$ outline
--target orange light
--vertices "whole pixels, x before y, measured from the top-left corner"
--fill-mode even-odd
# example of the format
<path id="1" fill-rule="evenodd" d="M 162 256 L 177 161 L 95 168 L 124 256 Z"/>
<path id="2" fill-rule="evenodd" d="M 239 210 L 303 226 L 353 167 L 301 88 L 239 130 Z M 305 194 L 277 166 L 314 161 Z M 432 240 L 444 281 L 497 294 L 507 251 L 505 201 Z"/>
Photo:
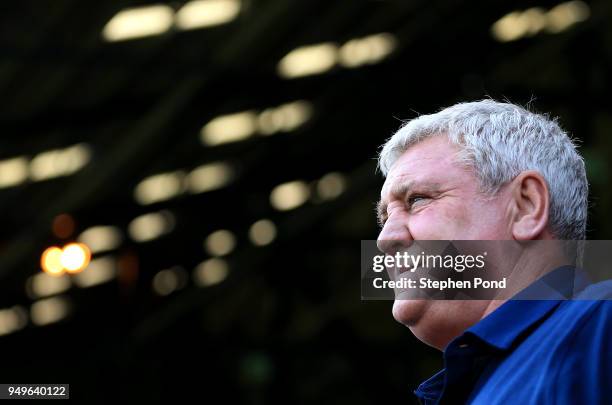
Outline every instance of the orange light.
<path id="1" fill-rule="evenodd" d="M 73 233 L 75 229 L 75 222 L 73 218 L 68 214 L 60 214 L 53 219 L 52 228 L 53 233 L 59 238 L 65 239 L 70 237 Z"/>
<path id="2" fill-rule="evenodd" d="M 77 273 L 86 268 L 90 261 L 91 257 L 91 253 L 89 249 L 85 244 L 79 243 L 69 243 L 62 249 L 60 258 L 61 266 L 69 273 Z"/>
<path id="3" fill-rule="evenodd" d="M 64 272 L 64 268 L 61 262 L 61 258 L 63 251 L 59 247 L 53 246 L 46 249 L 43 253 L 41 257 L 41 266 L 43 270 L 47 273 L 51 275 L 58 276 Z"/>

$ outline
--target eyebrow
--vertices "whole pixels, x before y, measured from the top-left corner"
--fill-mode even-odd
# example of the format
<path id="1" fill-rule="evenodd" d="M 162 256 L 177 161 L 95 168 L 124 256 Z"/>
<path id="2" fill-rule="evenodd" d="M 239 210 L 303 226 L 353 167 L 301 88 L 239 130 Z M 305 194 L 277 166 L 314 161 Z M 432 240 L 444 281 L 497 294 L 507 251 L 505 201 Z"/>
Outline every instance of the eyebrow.
<path id="1" fill-rule="evenodd" d="M 419 191 L 428 192 L 437 192 L 441 189 L 441 185 L 438 183 L 433 183 L 417 181 L 412 181 L 396 184 L 391 187 L 390 196 L 396 199 L 404 199 L 406 195 L 413 191 L 415 189 L 419 189 Z M 382 200 L 382 199 L 377 202 L 376 207 L 377 219 L 380 226 L 384 225 L 387 218 L 387 210 L 388 202 Z"/>

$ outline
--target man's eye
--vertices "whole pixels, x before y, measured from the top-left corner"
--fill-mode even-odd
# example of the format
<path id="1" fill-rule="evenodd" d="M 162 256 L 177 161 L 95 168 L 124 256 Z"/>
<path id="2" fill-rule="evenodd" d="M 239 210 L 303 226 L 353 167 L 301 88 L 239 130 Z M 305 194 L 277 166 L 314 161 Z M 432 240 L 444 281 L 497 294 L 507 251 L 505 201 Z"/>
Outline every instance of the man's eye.
<path id="1" fill-rule="evenodd" d="M 428 197 L 421 195 L 414 195 L 409 197 L 408 197 L 406 201 L 407 207 L 410 209 L 416 204 L 428 199 Z"/>

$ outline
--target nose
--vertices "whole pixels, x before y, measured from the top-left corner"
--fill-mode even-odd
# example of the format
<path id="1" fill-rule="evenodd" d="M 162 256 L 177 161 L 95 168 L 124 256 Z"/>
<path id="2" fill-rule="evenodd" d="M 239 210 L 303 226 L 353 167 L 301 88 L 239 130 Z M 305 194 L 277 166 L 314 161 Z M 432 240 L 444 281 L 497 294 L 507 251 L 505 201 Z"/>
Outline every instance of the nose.
<path id="1" fill-rule="evenodd" d="M 407 225 L 400 221 L 394 221 L 389 217 L 377 239 L 377 246 L 380 251 L 388 255 L 394 255 L 396 252 L 405 250 L 411 246 L 414 240 L 413 236 L 411 234 Z"/>

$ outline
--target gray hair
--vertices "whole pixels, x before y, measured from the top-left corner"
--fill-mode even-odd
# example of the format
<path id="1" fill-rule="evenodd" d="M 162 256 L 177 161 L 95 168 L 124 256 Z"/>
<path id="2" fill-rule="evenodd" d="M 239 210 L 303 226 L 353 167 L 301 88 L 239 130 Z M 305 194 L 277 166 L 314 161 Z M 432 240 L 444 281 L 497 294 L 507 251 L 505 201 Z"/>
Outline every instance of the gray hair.
<path id="1" fill-rule="evenodd" d="M 584 161 L 577 151 L 577 145 L 559 125 L 555 118 L 531 112 L 517 105 L 487 99 L 475 102 L 459 103 L 433 114 L 420 116 L 405 123 L 382 147 L 377 164 L 385 177 L 396 161 L 409 147 L 429 137 L 445 134 L 452 143 L 461 147 L 459 160 L 473 168 L 479 180 L 482 192 L 489 195 L 495 194 L 505 184 L 525 170 L 534 170 L 540 172 L 548 184 L 550 196 L 550 207 L 549 227 L 556 238 L 566 240 L 585 240 L 588 204 L 588 186 Z"/>

